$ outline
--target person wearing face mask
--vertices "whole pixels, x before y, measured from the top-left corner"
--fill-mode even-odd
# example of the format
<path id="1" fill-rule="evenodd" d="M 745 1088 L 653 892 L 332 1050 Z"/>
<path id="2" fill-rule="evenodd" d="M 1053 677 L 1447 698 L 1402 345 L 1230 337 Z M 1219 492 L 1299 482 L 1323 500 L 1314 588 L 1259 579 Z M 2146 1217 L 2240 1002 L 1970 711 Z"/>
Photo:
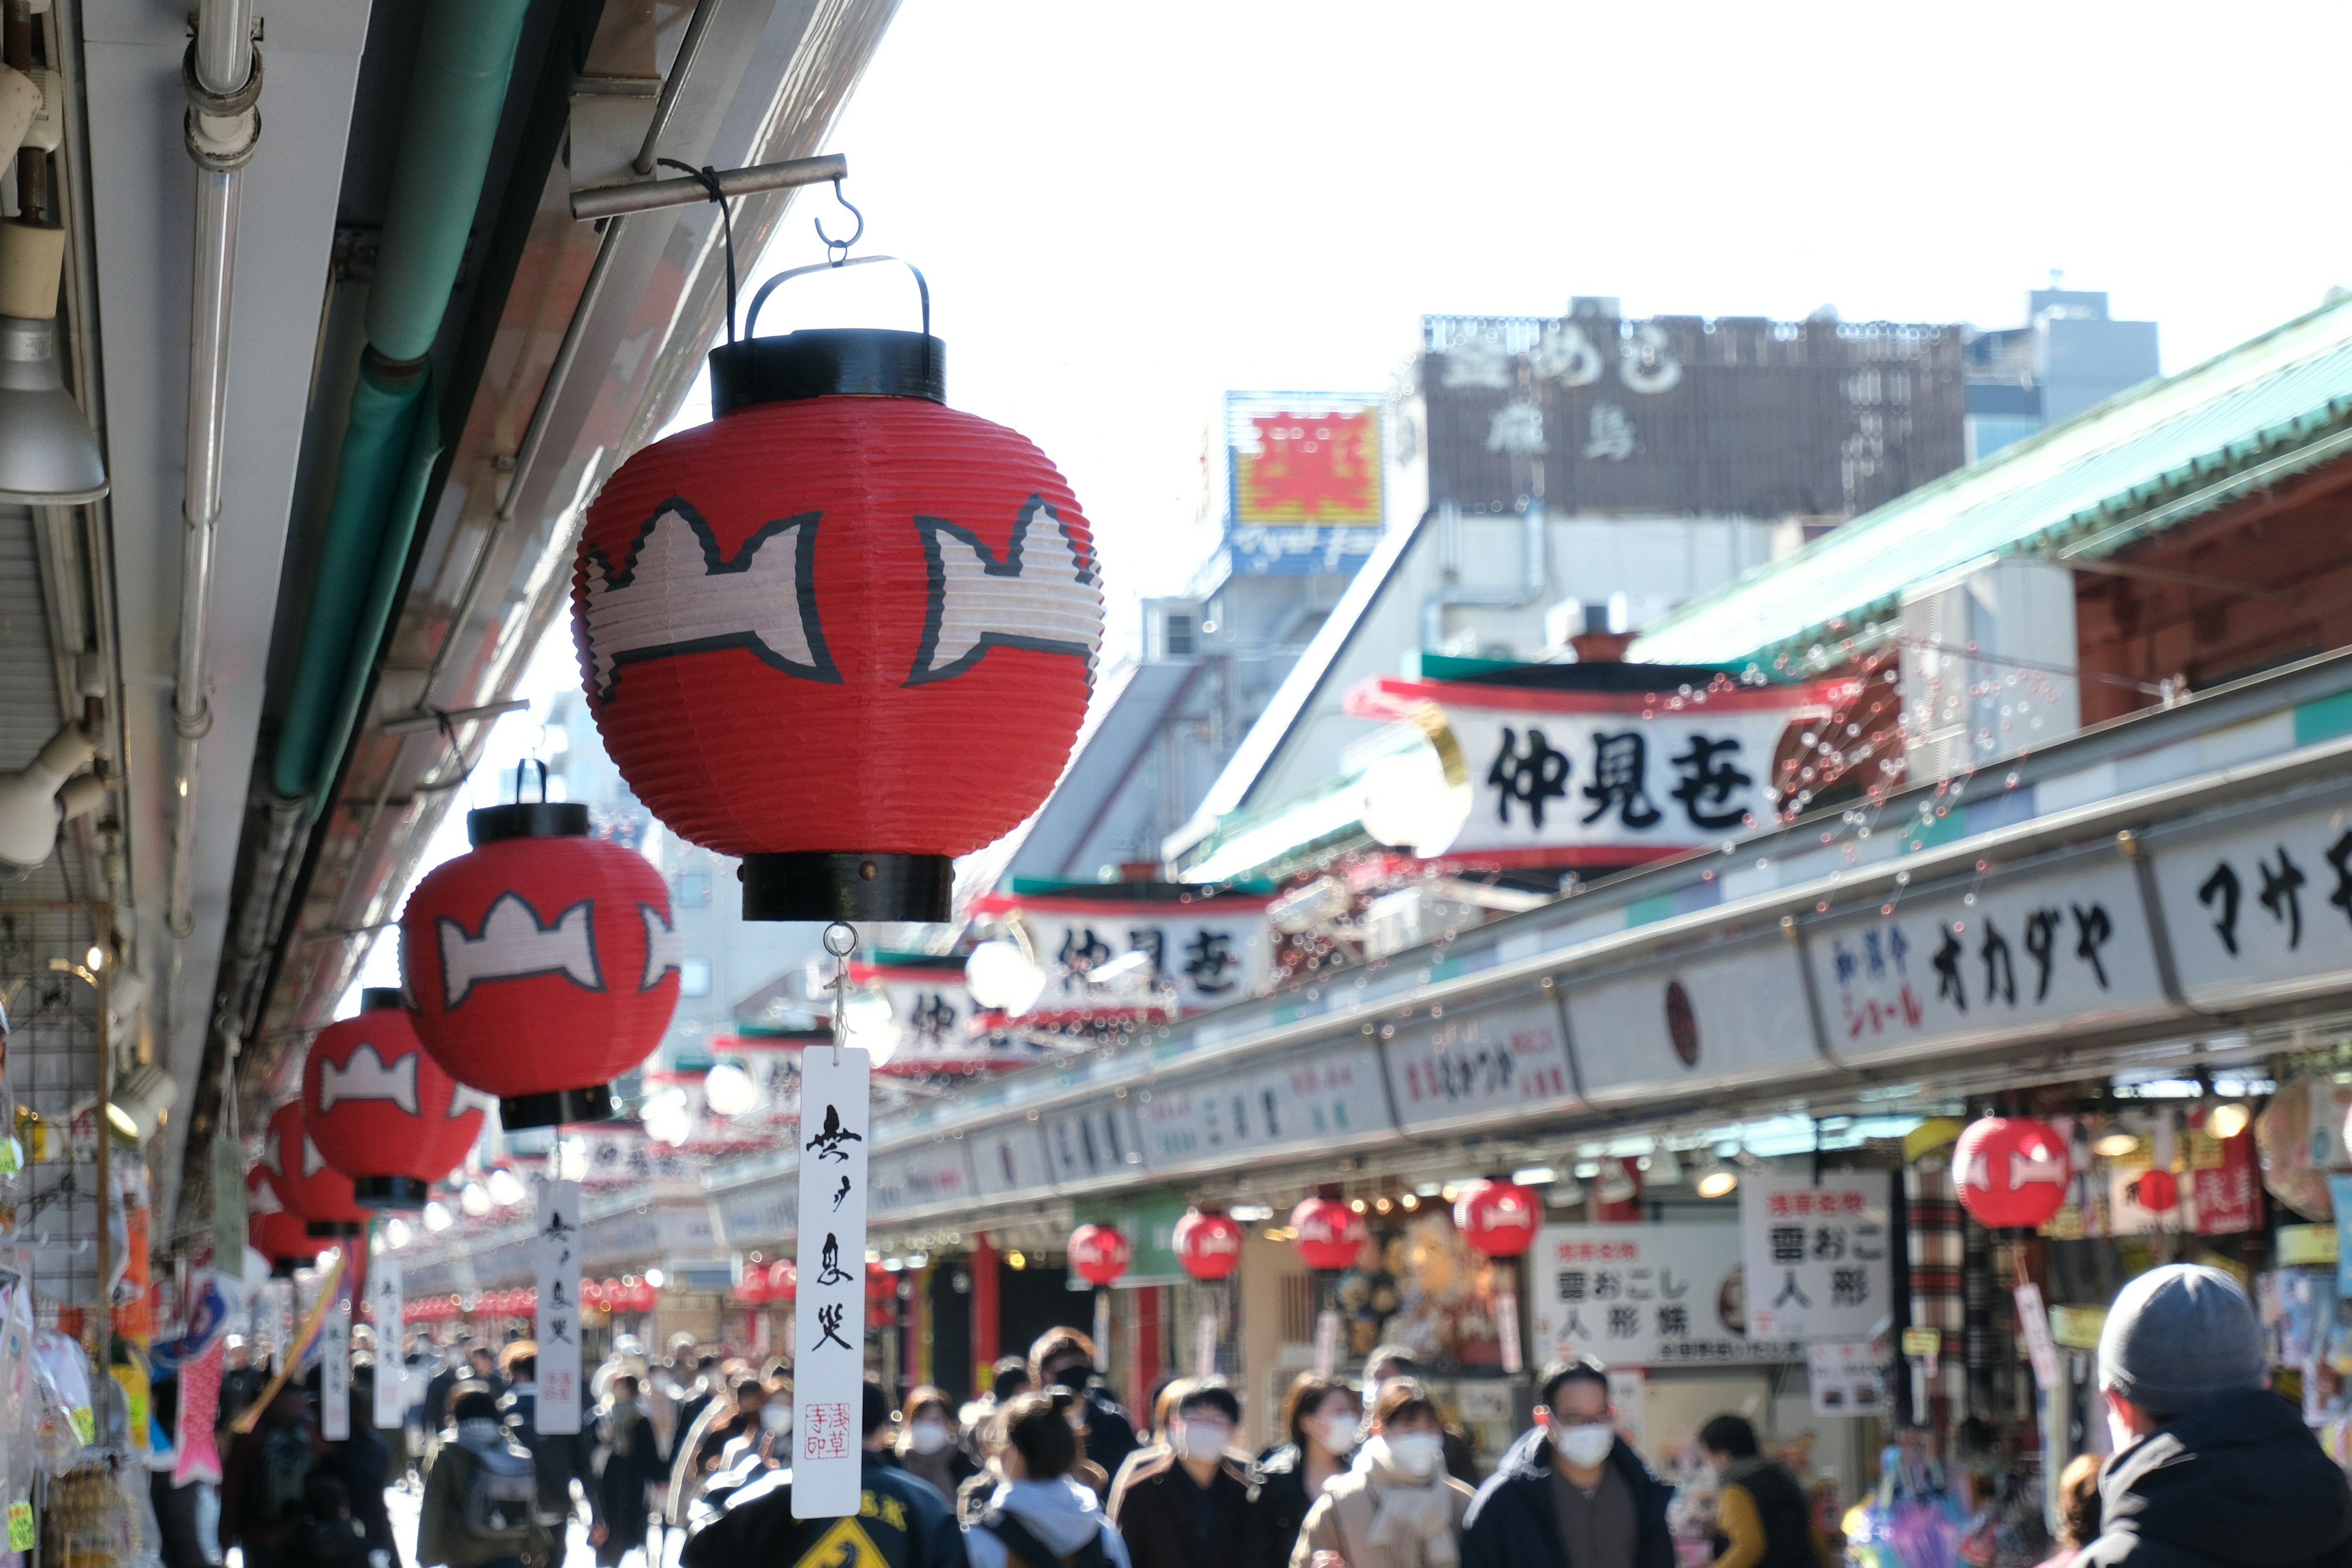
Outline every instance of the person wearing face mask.
<path id="1" fill-rule="evenodd" d="M 2126 1284 L 2105 1321 L 2097 1353 L 2097 1373 L 2116 1447 L 2100 1475 L 2102 1532 L 2075 1561 L 2084 1568 L 2271 1568 L 2352 1563 L 2352 1490 L 2293 1405 L 2270 1390 L 2263 1330 L 2251 1301 L 2230 1276 L 2207 1266 L 2171 1264 L 2155 1268 Z"/>
<path id="2" fill-rule="evenodd" d="M 897 1445 L 897 1457 L 902 1468 L 938 1489 L 944 1500 L 955 1500 L 963 1482 L 978 1471 L 978 1466 L 957 1447 L 953 1400 L 940 1388 L 923 1384 L 909 1393 L 904 1405 L 905 1423 Z"/>
<path id="3" fill-rule="evenodd" d="M 700 1494 L 688 1507 L 688 1529 L 723 1510 L 733 1494 L 764 1478 L 770 1472 L 789 1463 L 793 1416 L 791 1384 L 775 1380 L 761 1384 L 765 1394 L 753 1419 L 721 1449 L 717 1468 L 705 1479 Z M 889 1461 L 887 1450 L 877 1456 L 880 1460 Z"/>
<path id="4" fill-rule="evenodd" d="M 1391 1342 L 1376 1346 L 1367 1358 L 1363 1373 L 1363 1402 L 1367 1408 L 1377 1405 L 1382 1385 L 1390 1379 L 1400 1377 L 1423 1380 L 1423 1371 L 1410 1351 L 1402 1345 Z M 1443 1429 L 1446 1473 L 1475 1490 L 1484 1479 L 1469 1443 L 1457 1428 L 1449 1424 Z"/>
<path id="5" fill-rule="evenodd" d="M 1334 1480 L 1309 1510 L 1289 1560 L 1291 1568 L 1318 1568 L 1336 1558 L 1349 1568 L 1458 1568 L 1460 1529 L 1473 1494 L 1469 1487 L 1443 1472 L 1443 1415 L 1417 1380 L 1395 1377 L 1383 1384 L 1366 1439 L 1350 1471 Z"/>
<path id="6" fill-rule="evenodd" d="M 589 1491 L 593 1509 L 591 1537 L 599 1568 L 614 1568 L 629 1550 L 646 1547 L 650 1516 L 649 1495 L 663 1475 L 656 1433 L 643 1399 L 638 1377 L 630 1372 L 616 1373 L 608 1382 L 604 1406 L 595 1420 L 594 1481 Z"/>
<path id="7" fill-rule="evenodd" d="M 1006 1478 L 993 1489 L 982 1511 L 966 1524 L 964 1541 L 971 1568 L 1132 1568 L 1129 1549 L 1100 1510 L 1091 1490 L 1073 1479 L 1069 1468 L 1077 1461 L 1078 1439 L 1063 1409 L 1073 1398 L 1066 1389 L 1017 1395 L 995 1415 L 1004 1441 L 993 1462 Z"/>
<path id="8" fill-rule="evenodd" d="M 1241 1414 L 1238 1401 L 1220 1379 L 1199 1379 L 1182 1385 L 1173 1403 L 1167 1452 L 1148 1454 L 1126 1469 L 1112 1493 L 1109 1510 L 1136 1568 L 1234 1568 L 1247 1545 L 1251 1515 L 1251 1489 L 1243 1457 L 1230 1452 Z"/>
<path id="9" fill-rule="evenodd" d="M 1288 1440 L 1266 1452 L 1256 1467 L 1251 1509 L 1251 1562 L 1258 1568 L 1280 1568 L 1288 1563 L 1309 1509 L 1331 1483 L 1347 1473 L 1348 1458 L 1357 1448 L 1360 1415 L 1355 1394 L 1344 1381 L 1304 1372 L 1295 1379 L 1283 1405 L 1283 1425 Z"/>
<path id="10" fill-rule="evenodd" d="M 1478 1489 L 1464 1520 L 1461 1568 L 1674 1568 L 1675 1552 L 1665 1516 L 1674 1489 L 1659 1480 L 1617 1432 L 1606 1368 L 1586 1356 L 1549 1366 L 1540 1381 L 1537 1426 L 1513 1444 L 1493 1474 Z"/>
<path id="11" fill-rule="evenodd" d="M 1106 1487 L 1138 1445 L 1131 1418 L 1122 1407 L 1097 1385 L 1094 1374 L 1097 1356 L 1093 1340 L 1075 1328 L 1056 1327 L 1041 1335 L 1032 1345 L 1029 1365 L 1034 1387 L 1041 1390 L 1059 1386 L 1078 1394 L 1085 1409 L 1074 1426 L 1083 1432 L 1084 1458 L 1100 1470 Z"/>
<path id="12" fill-rule="evenodd" d="M 1815 1519 L 1801 1480 L 1785 1462 L 1761 1455 L 1754 1428 L 1744 1417 L 1727 1414 L 1708 1420 L 1696 1434 L 1699 1447 L 1720 1479 L 1714 1568 L 1824 1568 L 1832 1561 L 1828 1542 Z"/>

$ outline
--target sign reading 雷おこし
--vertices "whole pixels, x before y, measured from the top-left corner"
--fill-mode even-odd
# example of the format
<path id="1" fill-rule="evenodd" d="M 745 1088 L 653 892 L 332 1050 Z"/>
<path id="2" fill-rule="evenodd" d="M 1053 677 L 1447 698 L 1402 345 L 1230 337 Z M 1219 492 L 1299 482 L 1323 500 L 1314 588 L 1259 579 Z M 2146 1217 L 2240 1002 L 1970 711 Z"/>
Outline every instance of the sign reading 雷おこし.
<path id="1" fill-rule="evenodd" d="M 1746 1303 L 1750 1331 L 1759 1337 L 1806 1342 L 1872 1340 L 1891 1321 L 1892 1298 L 1889 1216 L 1892 1183 L 1886 1173 L 1826 1174 L 1817 1183 L 1802 1176 L 1749 1175 L 1739 1185 L 1741 1250 L 1746 1271 Z"/>

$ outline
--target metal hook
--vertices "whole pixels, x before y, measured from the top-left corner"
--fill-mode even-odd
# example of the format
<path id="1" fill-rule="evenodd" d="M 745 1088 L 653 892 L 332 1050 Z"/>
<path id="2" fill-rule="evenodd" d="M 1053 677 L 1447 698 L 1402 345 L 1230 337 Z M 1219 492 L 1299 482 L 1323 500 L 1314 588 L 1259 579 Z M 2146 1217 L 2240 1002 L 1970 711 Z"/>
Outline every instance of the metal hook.
<path id="1" fill-rule="evenodd" d="M 836 958 L 836 967 L 834 981 L 834 1017 L 833 1062 L 838 1067 L 846 1027 L 846 1000 L 848 985 L 848 958 L 857 950 L 858 939 L 855 928 L 846 922 L 836 921 L 827 924 L 821 941 L 826 952 Z"/>
<path id="2" fill-rule="evenodd" d="M 821 216 L 813 220 L 816 233 L 828 250 L 828 265 L 838 267 L 845 263 L 849 250 L 862 236 L 864 224 L 862 212 L 854 205 L 847 202 L 842 193 L 840 179 L 832 182 L 836 202 L 856 217 L 857 227 L 848 238 L 835 241 L 824 228 Z"/>
<path id="3" fill-rule="evenodd" d="M 523 758 L 517 763 L 516 805 L 523 804 L 523 790 L 527 769 L 535 767 L 538 771 L 538 779 L 541 804 L 547 803 L 548 770 L 543 760 L 533 758 Z"/>

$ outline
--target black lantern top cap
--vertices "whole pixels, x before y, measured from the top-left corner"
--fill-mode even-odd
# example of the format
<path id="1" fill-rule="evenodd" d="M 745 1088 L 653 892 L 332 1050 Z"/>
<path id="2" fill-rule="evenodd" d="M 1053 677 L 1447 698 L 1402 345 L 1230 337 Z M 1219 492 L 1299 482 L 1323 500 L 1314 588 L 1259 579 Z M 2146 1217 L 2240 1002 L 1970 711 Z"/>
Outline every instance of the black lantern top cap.
<path id="1" fill-rule="evenodd" d="M 766 339 L 750 338 L 716 348 L 710 353 L 712 409 L 715 417 L 764 404 L 835 395 L 896 396 L 945 403 L 944 342 L 927 332 L 856 327 L 852 329 L 808 329 Z"/>
<path id="2" fill-rule="evenodd" d="M 405 999 L 399 987 L 372 987 L 362 988 L 361 1006 L 362 1013 L 405 1007 Z"/>
<path id="3" fill-rule="evenodd" d="M 476 849 L 497 841 L 522 838 L 587 836 L 591 826 L 586 804 L 547 800 L 547 770 L 544 762 L 528 757 L 517 764 L 516 801 L 468 811 L 467 820 L 469 842 Z M 521 797 L 528 771 L 537 769 L 541 799 L 525 802 Z"/>

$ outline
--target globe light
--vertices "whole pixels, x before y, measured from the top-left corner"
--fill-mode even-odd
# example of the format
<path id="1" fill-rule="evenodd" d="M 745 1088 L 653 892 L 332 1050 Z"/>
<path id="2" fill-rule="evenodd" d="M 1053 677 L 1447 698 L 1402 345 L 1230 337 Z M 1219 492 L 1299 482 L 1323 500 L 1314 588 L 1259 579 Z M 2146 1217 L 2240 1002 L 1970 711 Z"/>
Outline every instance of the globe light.
<path id="1" fill-rule="evenodd" d="M 436 1233 L 449 1228 L 454 1223 L 455 1217 L 445 1204 L 434 1200 L 426 1205 L 422 1215 L 422 1220 L 426 1231 Z"/>
<path id="2" fill-rule="evenodd" d="M 511 1169 L 501 1167 L 490 1173 L 487 1182 L 487 1192 L 492 1203 L 500 1207 L 507 1207 L 521 1202 L 528 1194 L 523 1184 Z"/>
<path id="3" fill-rule="evenodd" d="M 460 1190 L 459 1200 L 460 1207 L 468 1216 L 480 1217 L 490 1213 L 495 1205 L 487 1188 L 480 1182 L 469 1182 Z"/>
<path id="4" fill-rule="evenodd" d="M 1456 748 L 1451 767 L 1436 743 L 1431 743 L 1378 759 L 1367 768 L 1362 783 L 1363 801 L 1360 819 L 1366 832 L 1377 841 L 1427 858 L 1440 855 L 1461 833 L 1473 809 L 1473 793 Z"/>
<path id="5" fill-rule="evenodd" d="M 405 1247 L 413 1237 L 412 1229 L 404 1219 L 396 1216 L 388 1220 L 383 1228 L 383 1238 L 391 1249 L 397 1250 Z"/>
<path id="6" fill-rule="evenodd" d="M 1013 940 L 997 939 L 980 943 L 967 959 L 966 976 L 972 997 L 979 1005 L 1017 1016 L 1034 1006 L 1047 983 L 1045 973 Z"/>
<path id="7" fill-rule="evenodd" d="M 666 1276 L 663 1270 L 657 1268 L 648 1268 L 643 1277 L 646 1283 L 657 1289 L 662 1288 L 667 1282 Z"/>
<path id="8" fill-rule="evenodd" d="M 692 1108 L 683 1089 L 673 1086 L 660 1090 L 647 1100 L 640 1113 L 640 1119 L 648 1135 L 656 1142 L 672 1147 L 682 1145 L 690 1137 L 692 1125 Z"/>
<path id="9" fill-rule="evenodd" d="M 868 1050 L 874 1067 L 885 1065 L 896 1052 L 900 1036 L 895 1026 L 893 1011 L 887 996 L 870 993 L 853 995 L 845 1005 L 845 1023 L 849 1045 Z"/>
<path id="10" fill-rule="evenodd" d="M 744 1068 L 731 1061 L 720 1061 L 709 1069 L 704 1080 L 704 1100 L 713 1114 L 731 1118 L 746 1115 L 758 1105 L 760 1099 L 758 1085 Z"/>
<path id="11" fill-rule="evenodd" d="M 2207 1118 L 2207 1130 L 2214 1138 L 2226 1139 L 2236 1137 L 2244 1131 L 2251 1120 L 2251 1110 L 2243 1100 L 2229 1100 L 2217 1105 Z"/>

